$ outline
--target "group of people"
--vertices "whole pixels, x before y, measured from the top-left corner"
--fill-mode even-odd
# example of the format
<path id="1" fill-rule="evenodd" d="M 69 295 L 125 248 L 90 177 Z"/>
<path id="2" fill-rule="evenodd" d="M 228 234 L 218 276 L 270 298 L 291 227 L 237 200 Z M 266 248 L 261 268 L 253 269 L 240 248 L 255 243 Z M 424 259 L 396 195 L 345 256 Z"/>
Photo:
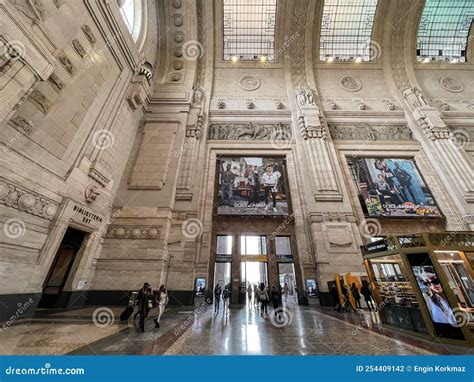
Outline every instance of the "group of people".
<path id="1" fill-rule="evenodd" d="M 155 304 L 158 310 L 157 315 L 154 319 L 155 328 L 160 328 L 160 321 L 163 314 L 166 306 L 169 300 L 166 288 L 164 285 L 161 285 L 155 296 L 151 284 L 145 282 L 143 286 L 140 290 L 135 300 L 136 311 L 133 318 L 135 322 L 138 316 L 139 318 L 138 325 L 142 332 L 146 331 L 145 330 L 145 322 L 148 316 L 150 311 Z"/>
<path id="2" fill-rule="evenodd" d="M 331 292 L 333 300 L 333 307 L 335 311 L 342 312 L 346 312 L 351 309 L 355 311 L 358 309 L 362 309 L 361 304 L 361 296 L 363 296 L 368 307 L 369 311 L 376 309 L 372 295 L 372 292 L 369 285 L 367 281 L 363 280 L 360 290 L 354 282 L 349 288 L 346 284 L 341 286 L 342 300 L 343 300 L 341 304 L 339 293 L 336 286 L 332 285 Z M 355 302 L 355 309 L 354 308 L 351 303 L 349 294 L 351 294 Z"/>
<path id="3" fill-rule="evenodd" d="M 287 283 L 285 283 L 283 288 L 272 285 L 270 290 L 266 287 L 264 283 L 260 283 L 257 287 L 256 283 L 253 287 L 249 284 L 247 290 L 248 304 L 255 307 L 260 310 L 260 315 L 268 315 L 268 304 L 271 302 L 274 309 L 274 313 L 276 317 L 278 307 L 282 304 L 282 298 L 286 302 L 288 298 L 289 290 Z"/>
<path id="4" fill-rule="evenodd" d="M 412 189 L 412 177 L 408 172 L 401 168 L 399 162 L 394 163 L 395 167 L 393 170 L 389 168 L 386 162 L 382 160 L 375 160 L 375 167 L 381 172 L 377 175 L 377 179 L 374 186 L 375 190 L 381 201 L 383 207 L 386 203 L 388 198 L 392 204 L 399 205 L 403 204 L 404 201 L 411 201 L 417 205 L 417 200 Z M 396 178 L 398 186 L 394 181 Z"/>
<path id="5" fill-rule="evenodd" d="M 226 285 L 225 286 L 223 291 L 219 283 L 217 283 L 214 289 L 214 311 L 216 315 L 218 315 L 220 306 L 220 302 L 222 298 L 223 304 L 223 315 L 227 315 L 229 312 L 229 308 L 231 293 L 231 285 L 230 283 Z"/>
<path id="6" fill-rule="evenodd" d="M 277 193 L 281 191 L 280 178 L 281 180 L 281 173 L 276 165 L 267 164 L 264 171 L 262 166 L 252 165 L 248 171 L 248 175 L 247 180 L 250 187 L 250 192 L 248 195 L 248 203 L 256 205 L 260 203 L 260 196 L 262 185 L 264 191 L 265 201 L 265 210 L 273 209 L 273 212 L 277 212 Z M 222 191 L 221 204 L 226 204 L 230 206 L 234 206 L 234 191 L 236 176 L 232 170 L 232 166 L 229 162 L 224 170 L 222 163 L 221 165 L 221 185 Z M 272 202 L 272 207 L 270 207 L 270 198 Z"/>

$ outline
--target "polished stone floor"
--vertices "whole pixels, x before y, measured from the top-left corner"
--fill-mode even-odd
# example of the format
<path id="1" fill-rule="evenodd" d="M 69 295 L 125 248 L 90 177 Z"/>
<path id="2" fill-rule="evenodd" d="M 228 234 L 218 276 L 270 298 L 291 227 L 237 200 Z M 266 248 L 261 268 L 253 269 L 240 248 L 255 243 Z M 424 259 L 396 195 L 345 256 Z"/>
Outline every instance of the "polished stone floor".
<path id="1" fill-rule="evenodd" d="M 118 317 L 122 309 L 109 309 L 100 321 L 97 308 L 89 308 L 70 311 L 44 312 L 30 320 L 20 321 L 0 332 L 0 354 L 125 354 L 202 355 L 252 355 L 265 354 L 270 355 L 289 354 L 293 355 L 328 354 L 340 355 L 355 354 L 371 355 L 446 354 L 468 354 L 470 349 L 458 347 L 454 348 L 420 339 L 399 331 L 383 327 L 377 314 L 364 311 L 356 313 L 335 313 L 330 308 L 306 307 L 289 304 L 280 316 L 274 316 L 271 307 L 263 318 L 253 306 L 231 308 L 229 314 L 214 314 L 213 307 L 181 308 L 172 308 L 165 310 L 160 329 L 155 329 L 152 319 L 155 313 L 152 309 L 146 325 L 145 333 L 141 333 L 131 320 L 127 323 L 119 323 Z"/>

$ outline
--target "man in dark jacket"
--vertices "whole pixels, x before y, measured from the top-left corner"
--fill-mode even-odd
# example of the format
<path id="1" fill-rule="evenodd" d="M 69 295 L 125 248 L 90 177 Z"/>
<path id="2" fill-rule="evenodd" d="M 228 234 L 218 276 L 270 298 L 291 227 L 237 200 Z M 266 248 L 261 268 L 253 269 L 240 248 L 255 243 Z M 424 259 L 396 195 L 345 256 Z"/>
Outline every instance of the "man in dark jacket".
<path id="1" fill-rule="evenodd" d="M 277 310 L 279 306 L 281 298 L 281 295 L 278 289 L 273 285 L 272 285 L 270 294 L 270 298 L 272 302 L 274 310 L 274 314 L 275 318 L 277 314 Z"/>

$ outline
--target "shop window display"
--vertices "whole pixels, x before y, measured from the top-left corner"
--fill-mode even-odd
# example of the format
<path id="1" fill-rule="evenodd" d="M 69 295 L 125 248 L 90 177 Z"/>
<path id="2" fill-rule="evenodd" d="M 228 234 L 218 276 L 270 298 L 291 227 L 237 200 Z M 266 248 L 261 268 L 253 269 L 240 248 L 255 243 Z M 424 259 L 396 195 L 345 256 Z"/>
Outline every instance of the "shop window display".
<path id="1" fill-rule="evenodd" d="M 458 311 L 462 313 L 461 319 L 468 320 L 469 325 L 474 325 L 474 283 L 469 271 L 468 267 L 461 257 L 460 252 L 456 251 L 434 251 L 435 255 L 439 262 L 445 275 L 448 280 L 449 286 L 453 292 L 456 298 Z"/>
<path id="2" fill-rule="evenodd" d="M 381 257 L 370 261 L 374 277 L 374 292 L 379 308 L 380 313 L 389 323 L 406 329 L 424 333 L 426 332 L 426 328 L 423 322 L 416 297 L 411 284 L 407 277 L 400 255 L 393 255 L 388 257 Z"/>

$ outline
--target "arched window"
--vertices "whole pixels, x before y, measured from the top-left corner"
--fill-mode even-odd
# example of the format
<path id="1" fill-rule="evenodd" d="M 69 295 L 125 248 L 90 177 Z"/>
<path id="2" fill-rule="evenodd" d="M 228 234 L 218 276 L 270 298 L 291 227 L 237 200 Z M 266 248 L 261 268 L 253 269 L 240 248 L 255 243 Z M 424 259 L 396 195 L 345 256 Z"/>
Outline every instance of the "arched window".
<path id="1" fill-rule="evenodd" d="M 425 62 L 436 61 L 466 62 L 467 43 L 469 31 L 473 22 L 474 14 L 474 1 L 470 0 L 426 0 L 418 31 L 417 48 L 417 60 Z"/>
<path id="2" fill-rule="evenodd" d="M 141 26 L 142 12 L 142 0 L 119 0 L 120 10 L 122 16 L 124 20 L 126 25 L 130 32 L 134 41 L 136 42 L 140 33 Z"/>

